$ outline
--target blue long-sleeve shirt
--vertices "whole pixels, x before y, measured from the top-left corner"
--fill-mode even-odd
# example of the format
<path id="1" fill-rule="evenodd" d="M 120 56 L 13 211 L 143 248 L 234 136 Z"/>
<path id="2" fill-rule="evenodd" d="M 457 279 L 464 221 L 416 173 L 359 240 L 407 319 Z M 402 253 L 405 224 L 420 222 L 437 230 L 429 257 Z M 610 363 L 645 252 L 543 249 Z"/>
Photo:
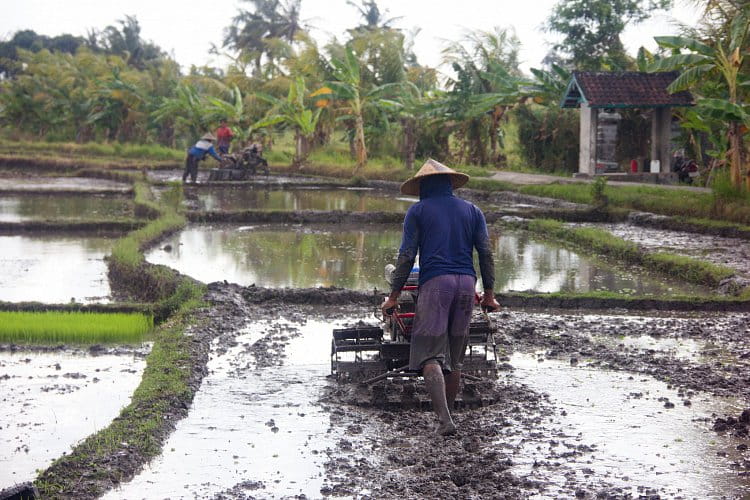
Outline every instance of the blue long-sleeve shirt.
<path id="1" fill-rule="evenodd" d="M 483 285 L 486 290 L 494 287 L 494 265 L 485 218 L 480 209 L 471 203 L 454 196 L 449 176 L 445 175 L 434 175 L 423 178 L 420 183 L 420 201 L 408 209 L 404 220 L 403 235 L 397 267 L 392 284 L 392 292 L 401 289 L 418 253 L 419 257 L 419 281 L 420 285 L 434 277 L 445 274 L 463 274 L 476 276 L 473 264 L 473 249 L 477 248 Z"/>
<path id="2" fill-rule="evenodd" d="M 204 140 L 199 140 L 196 144 L 189 149 L 188 154 L 196 157 L 200 160 L 203 160 L 208 153 L 217 160 L 221 161 L 220 156 L 216 152 L 211 142 Z"/>

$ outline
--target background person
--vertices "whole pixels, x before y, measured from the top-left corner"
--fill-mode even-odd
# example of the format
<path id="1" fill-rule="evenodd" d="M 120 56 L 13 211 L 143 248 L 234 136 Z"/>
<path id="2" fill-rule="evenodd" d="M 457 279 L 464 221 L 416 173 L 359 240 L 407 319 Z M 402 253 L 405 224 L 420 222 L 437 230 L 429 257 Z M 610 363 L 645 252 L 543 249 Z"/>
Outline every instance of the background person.
<path id="1" fill-rule="evenodd" d="M 220 163 L 221 159 L 214 149 L 213 142 L 217 139 L 211 132 L 204 134 L 198 142 L 188 150 L 185 165 L 185 170 L 182 178 L 183 184 L 189 175 L 193 184 L 196 182 L 198 170 L 198 163 L 205 158 L 208 153 Z"/>
<path id="2" fill-rule="evenodd" d="M 216 132 L 217 142 L 217 149 L 220 154 L 228 154 L 229 152 L 230 144 L 234 136 L 233 132 L 229 127 L 226 119 L 220 119 L 220 125 Z"/>
<path id="3" fill-rule="evenodd" d="M 401 193 L 408 195 L 419 195 L 420 201 L 408 209 L 404 220 L 402 241 L 389 295 L 380 307 L 386 315 L 397 305 L 397 300 L 419 253 L 419 290 L 410 344 L 410 370 L 421 371 L 435 411 L 440 422 L 436 431 L 442 435 L 454 434 L 457 430 L 450 414 L 459 388 L 461 368 L 468 340 L 468 334 L 475 297 L 476 274 L 473 265 L 473 249 L 477 250 L 484 292 L 480 305 L 489 310 L 497 310 L 500 306 L 494 296 L 494 265 L 485 218 L 481 210 L 474 205 L 453 195 L 452 190 L 465 184 L 470 176 L 455 171 L 430 158 L 415 175 L 401 186 Z"/>

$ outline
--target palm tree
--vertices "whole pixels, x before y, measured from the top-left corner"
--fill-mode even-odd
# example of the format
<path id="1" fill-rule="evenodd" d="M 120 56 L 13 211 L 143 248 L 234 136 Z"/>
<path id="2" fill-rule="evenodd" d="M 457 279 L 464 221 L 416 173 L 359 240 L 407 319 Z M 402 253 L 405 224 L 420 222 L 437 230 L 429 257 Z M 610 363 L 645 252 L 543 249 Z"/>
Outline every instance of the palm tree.
<path id="1" fill-rule="evenodd" d="M 268 46 L 275 39 L 285 40 L 290 43 L 294 41 L 298 33 L 303 30 L 299 15 L 300 11 L 301 0 L 288 0 L 284 3 L 280 0 L 242 0 L 252 5 L 252 10 L 240 10 L 239 14 L 234 17 L 232 23 L 225 31 L 223 46 L 241 53 L 248 53 L 254 60 L 255 74 L 260 75 L 262 71 L 262 64 L 264 56 L 268 59 L 273 59 L 273 52 Z"/>
<path id="2" fill-rule="evenodd" d="M 347 4 L 357 9 L 364 20 L 366 24 L 358 26 L 355 30 L 373 30 L 381 28 L 391 28 L 391 24 L 395 21 L 402 18 L 400 17 L 385 18 L 384 15 L 388 13 L 388 10 L 381 12 L 375 0 L 360 0 L 360 3 L 358 4 L 351 0 L 347 0 Z"/>

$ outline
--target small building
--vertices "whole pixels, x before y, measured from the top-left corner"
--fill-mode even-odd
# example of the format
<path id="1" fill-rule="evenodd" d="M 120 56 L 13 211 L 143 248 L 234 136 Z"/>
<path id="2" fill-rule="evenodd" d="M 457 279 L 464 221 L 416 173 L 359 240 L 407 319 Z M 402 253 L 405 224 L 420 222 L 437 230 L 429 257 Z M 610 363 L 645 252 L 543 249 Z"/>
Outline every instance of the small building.
<path id="1" fill-rule="evenodd" d="M 599 112 L 606 112 L 610 116 L 619 110 L 631 108 L 652 109 L 651 130 L 651 160 L 650 171 L 656 173 L 669 173 L 671 166 L 671 153 L 670 148 L 672 115 L 671 111 L 673 107 L 686 107 L 694 105 L 693 97 L 689 92 L 683 91 L 672 94 L 666 88 L 679 76 L 678 72 L 645 73 L 641 72 L 594 72 L 574 71 L 561 102 L 561 108 L 581 108 L 580 120 L 579 173 L 590 175 L 597 173 L 597 159 L 601 157 L 599 149 L 612 147 L 609 144 L 601 145 L 597 139 Z"/>

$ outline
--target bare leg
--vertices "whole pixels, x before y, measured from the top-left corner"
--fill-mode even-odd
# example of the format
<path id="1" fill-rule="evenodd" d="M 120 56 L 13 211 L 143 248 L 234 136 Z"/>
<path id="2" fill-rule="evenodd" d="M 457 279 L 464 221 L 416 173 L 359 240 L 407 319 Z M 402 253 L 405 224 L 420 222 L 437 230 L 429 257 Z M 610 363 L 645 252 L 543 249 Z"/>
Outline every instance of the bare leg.
<path id="1" fill-rule="evenodd" d="M 460 370 L 454 370 L 445 377 L 446 396 L 448 409 L 453 411 L 456 397 L 458 393 L 460 384 L 461 372 Z"/>
<path id="2" fill-rule="evenodd" d="M 437 432 L 442 435 L 450 435 L 455 433 L 456 429 L 448 408 L 446 397 L 446 387 L 444 378 L 441 367 L 438 363 L 428 363 L 423 368 L 423 375 L 428 393 L 430 394 L 433 408 L 439 418 L 440 424 Z"/>

